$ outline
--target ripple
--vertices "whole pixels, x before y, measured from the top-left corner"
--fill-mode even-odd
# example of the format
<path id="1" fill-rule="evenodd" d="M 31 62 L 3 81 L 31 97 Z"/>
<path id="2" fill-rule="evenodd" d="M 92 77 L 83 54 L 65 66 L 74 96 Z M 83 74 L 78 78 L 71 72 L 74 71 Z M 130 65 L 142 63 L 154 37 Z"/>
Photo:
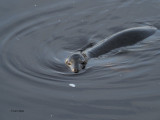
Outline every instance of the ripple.
<path id="1" fill-rule="evenodd" d="M 8 22 L 3 26 L 6 26 L 2 29 L 3 37 L 4 37 L 0 44 L 1 54 L 1 58 L 3 66 L 6 70 L 16 74 L 28 77 L 34 77 L 43 79 L 48 80 L 61 80 L 61 77 L 54 75 L 68 70 L 64 67 L 64 63 L 63 62 L 59 60 L 58 55 L 56 58 L 56 52 L 59 51 L 64 51 L 62 50 L 61 49 L 61 45 L 58 46 L 60 47 L 56 47 L 59 41 L 54 38 L 50 38 L 50 36 L 52 36 L 52 32 L 49 33 L 50 35 L 45 35 L 45 31 L 49 31 L 47 26 L 53 26 L 50 29 L 57 26 L 61 21 L 58 19 L 57 21 L 57 14 L 53 17 L 52 15 L 58 12 L 59 13 L 65 10 L 66 11 L 71 10 L 72 6 L 67 5 L 60 8 L 48 8 L 44 11 L 40 10 L 39 11 L 38 13 L 28 14 L 28 13 L 21 15 L 18 16 L 18 19 L 12 20 L 12 23 Z M 51 48 L 54 48 L 55 53 L 49 50 L 54 50 Z M 48 42 L 50 39 L 52 46 Z M 50 21 L 54 19 L 56 18 L 56 20 L 52 21 Z M 57 51 L 55 51 L 56 48 Z"/>
<path id="2" fill-rule="evenodd" d="M 1 59 L 4 69 L 8 72 L 24 77 L 30 78 L 31 80 L 35 79 L 42 82 L 48 81 L 55 82 L 53 81 L 62 82 L 71 82 L 75 81 L 76 84 L 80 84 L 91 88 L 99 88 L 99 84 L 102 88 L 108 86 L 109 89 L 112 84 L 116 85 L 112 89 L 118 88 L 122 88 L 138 86 L 137 84 L 116 86 L 119 82 L 124 82 L 130 77 L 135 78 L 137 74 L 134 76 L 131 75 L 131 71 L 134 72 L 138 67 L 140 71 L 140 67 L 145 68 L 145 66 L 150 65 L 154 62 L 152 58 L 153 58 L 153 52 L 158 50 L 160 48 L 157 46 L 153 48 L 149 46 L 155 45 L 151 38 L 141 43 L 134 46 L 123 48 L 118 49 L 111 52 L 96 59 L 91 60 L 88 64 L 86 69 L 77 74 L 71 73 L 65 65 L 64 62 L 65 58 L 72 52 L 81 47 L 85 44 L 91 39 L 97 39 L 97 32 L 93 31 L 89 31 L 86 36 L 86 32 L 79 26 L 89 27 L 87 26 L 92 24 L 87 21 L 85 17 L 92 13 L 90 8 L 88 12 L 80 11 L 80 14 L 75 12 L 69 17 L 67 17 L 69 12 L 74 8 L 72 3 L 68 3 L 64 5 L 47 7 L 47 8 L 40 9 L 32 13 L 26 13 L 22 15 L 19 15 L 11 21 L 13 22 L 7 21 L 1 31 L 3 35 L 1 37 L 3 38 L 0 45 L 1 55 Z M 118 26 L 113 29 L 119 29 L 124 27 Z M 98 39 L 105 37 L 102 34 Z M 92 7 L 93 10 L 97 9 L 97 7 Z M 73 21 L 73 24 L 68 24 L 68 23 Z M 156 55 L 160 53 L 157 51 Z M 140 74 L 139 77 L 144 75 Z M 148 50 L 151 53 L 147 53 Z M 88 86 L 89 83 L 92 86 Z M 77 17 L 79 14 L 80 18 Z M 116 78 L 121 78 L 121 80 Z"/>
<path id="3" fill-rule="evenodd" d="M 22 119 L 22 116 L 17 117 L 17 114 L 7 113 L 11 109 L 22 109 L 28 114 L 24 114 L 23 118 L 50 119 L 62 120 L 67 118 L 71 120 L 80 119 L 88 120 L 111 119 L 139 119 L 143 118 L 152 119 L 157 119 L 160 109 L 160 88 L 159 65 L 160 55 L 160 31 L 158 30 L 156 34 L 135 45 L 117 49 L 110 52 L 97 58 L 89 60 L 85 70 L 75 74 L 70 71 L 64 63 L 66 57 L 89 42 L 97 42 L 114 33 L 126 28 L 137 26 L 136 20 L 141 26 L 147 24 L 160 28 L 159 13 L 159 7 L 157 2 L 144 0 L 140 2 L 136 0 L 129 1 L 125 0 L 115 1 L 117 0 L 96 0 L 92 1 L 88 0 L 73 0 L 35 1 L 31 0 L 17 4 L 21 0 L 17 0 L 13 2 L 19 7 L 15 10 L 15 5 L 4 6 L 2 9 L 2 14 L 6 14 L 2 21 L 6 18 L 6 21 L 0 24 L 0 77 L 1 75 L 0 86 L 1 96 L 0 103 L 4 104 L 0 107 L 4 112 L 3 119 L 11 118 Z M 26 3 L 25 9 L 18 6 Z M 7 7 L 14 10 L 13 12 L 7 11 Z"/>

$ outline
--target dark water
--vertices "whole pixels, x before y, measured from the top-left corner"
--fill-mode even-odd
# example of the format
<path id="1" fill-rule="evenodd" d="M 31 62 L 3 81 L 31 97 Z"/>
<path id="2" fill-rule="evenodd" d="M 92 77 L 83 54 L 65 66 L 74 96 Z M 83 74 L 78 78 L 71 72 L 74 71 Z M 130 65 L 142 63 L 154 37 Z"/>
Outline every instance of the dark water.
<path id="1" fill-rule="evenodd" d="M 78 74 L 74 74 L 70 72 L 64 63 L 65 58 L 73 52 L 90 42 L 97 42 L 114 33 L 123 29 L 132 27 L 141 26 L 148 24 L 160 28 L 160 0 L 22 0 L 1 0 L 0 9 L 0 96 L 0 120 L 159 120 L 160 118 L 160 42 L 160 34 L 159 29 L 154 35 L 135 45 L 115 50 L 98 58 L 90 60 L 85 70 Z"/>

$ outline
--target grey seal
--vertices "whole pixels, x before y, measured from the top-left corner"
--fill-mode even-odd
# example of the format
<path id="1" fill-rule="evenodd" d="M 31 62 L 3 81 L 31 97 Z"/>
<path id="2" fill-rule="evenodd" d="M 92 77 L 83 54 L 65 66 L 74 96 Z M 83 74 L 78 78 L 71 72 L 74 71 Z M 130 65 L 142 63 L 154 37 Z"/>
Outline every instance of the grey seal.
<path id="1" fill-rule="evenodd" d="M 156 28 L 152 26 L 145 26 L 141 27 L 136 27 L 123 30 L 108 37 L 94 45 L 93 46 L 81 51 L 76 52 L 70 56 L 65 60 L 65 64 L 70 68 L 72 72 L 77 73 L 82 69 L 84 69 L 89 59 L 94 58 L 109 52 L 110 51 L 114 49 L 126 46 L 132 45 L 154 34 L 157 29 L 158 28 Z"/>

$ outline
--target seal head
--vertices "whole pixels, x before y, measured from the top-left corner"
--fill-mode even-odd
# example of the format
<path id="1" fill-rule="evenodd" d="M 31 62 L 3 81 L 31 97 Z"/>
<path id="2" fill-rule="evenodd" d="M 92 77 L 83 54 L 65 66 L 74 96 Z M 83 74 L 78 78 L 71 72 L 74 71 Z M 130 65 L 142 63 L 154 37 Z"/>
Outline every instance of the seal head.
<path id="1" fill-rule="evenodd" d="M 87 62 L 87 61 L 81 52 L 79 53 L 75 53 L 70 56 L 65 60 L 65 64 L 70 68 L 72 72 L 77 73 L 82 69 L 84 69 Z"/>

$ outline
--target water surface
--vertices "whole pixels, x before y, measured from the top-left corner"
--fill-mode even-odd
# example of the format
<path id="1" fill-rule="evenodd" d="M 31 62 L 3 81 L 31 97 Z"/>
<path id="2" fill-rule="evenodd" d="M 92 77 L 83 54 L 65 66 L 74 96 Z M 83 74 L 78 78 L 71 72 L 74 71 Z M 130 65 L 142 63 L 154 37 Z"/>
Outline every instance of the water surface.
<path id="1" fill-rule="evenodd" d="M 66 57 L 77 50 L 90 42 L 97 42 L 105 38 L 110 35 L 127 28 L 139 26 L 150 25 L 160 28 L 160 0 L 154 0 L 79 0 L 28 0 L 24 1 L 20 0 L 1 0 L 0 9 L 0 96 L 0 119 L 3 120 L 88 120 L 160 120 L 160 77 L 159 73 L 160 69 L 160 33 L 158 29 L 154 35 L 135 45 L 114 50 L 109 53 L 89 61 L 85 70 L 77 74 L 71 73 L 64 63 Z"/>

